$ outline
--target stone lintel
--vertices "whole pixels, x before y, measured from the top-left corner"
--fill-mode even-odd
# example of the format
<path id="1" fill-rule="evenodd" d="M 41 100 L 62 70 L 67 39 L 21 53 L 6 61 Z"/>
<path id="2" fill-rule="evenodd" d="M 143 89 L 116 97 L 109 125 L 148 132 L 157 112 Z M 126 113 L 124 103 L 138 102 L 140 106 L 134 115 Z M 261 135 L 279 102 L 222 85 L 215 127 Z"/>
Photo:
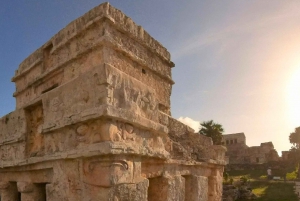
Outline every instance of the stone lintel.
<path id="1" fill-rule="evenodd" d="M 169 158 L 169 153 L 165 151 L 160 153 L 149 153 L 141 152 L 137 150 L 130 149 L 127 144 L 123 143 L 115 143 L 108 141 L 89 145 L 85 147 L 75 149 L 63 152 L 59 152 L 43 157 L 32 157 L 25 159 L 21 160 L 9 161 L 0 161 L 0 167 L 7 167 L 22 166 L 52 161 L 66 159 L 73 159 L 85 157 L 93 157 L 97 156 L 102 157 L 108 156 L 127 155 L 133 155 L 139 157 L 151 157 L 155 159 L 161 160 L 165 160 Z"/>
<path id="2" fill-rule="evenodd" d="M 33 183 L 24 181 L 23 182 L 21 181 L 22 182 L 17 182 L 18 191 L 22 193 L 30 193 L 34 191 L 35 189 L 35 187 Z"/>
<path id="3" fill-rule="evenodd" d="M 109 118 L 113 118 L 130 123 L 131 123 L 142 128 L 162 134 L 164 134 L 168 133 L 168 128 L 162 125 L 138 115 L 132 115 L 132 112 L 122 109 L 107 105 L 103 105 L 96 108 L 89 109 L 79 114 L 78 118 L 74 117 L 74 119 L 70 121 L 71 120 L 67 119 L 61 124 L 55 124 L 47 125 L 43 126 L 43 133 L 51 132 L 62 128 L 66 126 L 72 125 L 78 123 L 83 122 L 89 119 L 95 119 L 103 117 Z"/>

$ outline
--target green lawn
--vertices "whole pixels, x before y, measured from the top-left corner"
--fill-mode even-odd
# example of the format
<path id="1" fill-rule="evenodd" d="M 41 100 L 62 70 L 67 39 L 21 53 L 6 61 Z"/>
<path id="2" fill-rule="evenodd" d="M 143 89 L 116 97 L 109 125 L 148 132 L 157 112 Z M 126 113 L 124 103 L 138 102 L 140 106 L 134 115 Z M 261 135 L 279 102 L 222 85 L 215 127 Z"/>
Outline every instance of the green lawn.
<path id="1" fill-rule="evenodd" d="M 294 188 L 293 190 L 294 183 L 285 183 L 283 180 L 279 181 L 273 181 L 275 180 L 270 181 L 266 179 L 260 179 L 262 175 L 266 175 L 266 171 L 262 170 L 238 170 L 234 171 L 228 171 L 229 177 L 234 179 L 234 181 L 240 180 L 238 179 L 243 176 L 248 178 L 248 180 L 253 193 L 258 196 L 258 200 L 257 198 L 256 201 L 298 201 L 297 195 L 294 192 Z M 286 172 L 281 170 L 274 170 L 273 173 L 274 176 L 278 176 L 282 177 Z M 242 201 L 244 200 L 240 200 L 238 201 Z"/>
<path id="2" fill-rule="evenodd" d="M 251 179 L 258 179 L 263 175 L 267 175 L 267 174 L 266 170 L 237 170 L 233 171 L 228 171 L 229 176 L 234 178 L 238 177 L 245 176 Z M 274 176 L 278 176 L 283 177 L 286 173 L 286 171 L 280 170 L 276 170 L 276 169 L 271 171 Z"/>
<path id="3" fill-rule="evenodd" d="M 294 184 L 292 183 L 287 183 L 275 181 L 253 181 L 249 184 L 253 190 L 251 191 L 259 197 L 256 201 L 298 201 L 297 195 L 294 193 L 293 188 Z M 241 201 L 243 200 L 238 200 Z"/>

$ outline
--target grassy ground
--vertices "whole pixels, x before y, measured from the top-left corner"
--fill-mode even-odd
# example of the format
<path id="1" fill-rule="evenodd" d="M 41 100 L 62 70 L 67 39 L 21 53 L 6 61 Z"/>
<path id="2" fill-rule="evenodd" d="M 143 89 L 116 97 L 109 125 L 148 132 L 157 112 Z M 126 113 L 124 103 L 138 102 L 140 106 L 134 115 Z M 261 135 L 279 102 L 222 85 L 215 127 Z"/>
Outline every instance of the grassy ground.
<path id="1" fill-rule="evenodd" d="M 251 179 L 260 179 L 260 177 L 264 175 L 266 176 L 267 174 L 266 170 L 236 170 L 234 171 L 230 171 L 228 172 L 230 176 L 234 178 L 238 178 L 242 176 L 245 176 Z M 286 173 L 286 171 L 282 170 L 272 170 L 272 174 L 275 176 L 279 176 L 283 178 L 283 177 Z"/>
<path id="2" fill-rule="evenodd" d="M 240 170 L 238 171 L 231 171 L 227 173 L 229 173 L 229 177 L 234 179 L 235 181 L 239 180 L 239 178 L 243 176 L 248 178 L 249 183 L 253 193 L 258 196 L 258 200 L 257 198 L 256 201 L 298 201 L 297 195 L 295 194 L 293 189 L 294 183 L 285 183 L 283 180 L 279 181 L 273 181 L 275 180 L 270 181 L 266 179 L 261 179 L 262 177 L 260 176 L 266 175 L 266 171 L 260 170 Z M 286 173 L 280 170 L 274 170 L 273 173 L 274 176 L 279 176 L 281 177 Z M 244 200 L 240 200 L 238 201 L 242 201 Z"/>
<path id="3" fill-rule="evenodd" d="M 294 193 L 293 188 L 294 184 L 292 183 L 285 183 L 281 181 L 251 181 L 250 184 L 253 193 L 258 196 L 258 200 L 257 198 L 256 201 L 298 201 L 297 195 Z M 238 200 L 241 201 L 243 200 Z"/>

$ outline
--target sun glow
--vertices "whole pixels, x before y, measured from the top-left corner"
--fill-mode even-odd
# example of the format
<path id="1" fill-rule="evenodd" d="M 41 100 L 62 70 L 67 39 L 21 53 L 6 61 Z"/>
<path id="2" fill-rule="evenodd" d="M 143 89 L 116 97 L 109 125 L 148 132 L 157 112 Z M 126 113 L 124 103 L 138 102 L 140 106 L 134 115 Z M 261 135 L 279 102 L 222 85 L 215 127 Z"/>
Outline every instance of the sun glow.
<path id="1" fill-rule="evenodd" d="M 289 111 L 289 121 L 291 125 L 291 126 L 295 127 L 300 126 L 300 66 L 299 64 L 297 68 L 295 71 L 291 76 L 288 84 L 287 95 L 287 99 Z"/>

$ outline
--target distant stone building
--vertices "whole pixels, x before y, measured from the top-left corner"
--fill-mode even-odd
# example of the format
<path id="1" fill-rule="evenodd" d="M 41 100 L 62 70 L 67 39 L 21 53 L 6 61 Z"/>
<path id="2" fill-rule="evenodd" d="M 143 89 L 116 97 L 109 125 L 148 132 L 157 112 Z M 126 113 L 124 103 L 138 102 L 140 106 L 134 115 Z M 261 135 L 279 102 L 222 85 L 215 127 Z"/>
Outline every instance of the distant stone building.
<path id="1" fill-rule="evenodd" d="M 234 134 L 229 134 L 223 135 L 222 144 L 223 145 L 227 147 L 226 160 L 228 164 L 245 164 L 249 163 L 250 164 L 265 163 L 271 161 L 278 161 L 279 157 L 277 152 L 274 148 L 273 142 L 269 142 L 261 143 L 260 146 L 256 146 L 248 147 L 246 144 L 246 137 L 244 133 L 236 133 Z"/>

